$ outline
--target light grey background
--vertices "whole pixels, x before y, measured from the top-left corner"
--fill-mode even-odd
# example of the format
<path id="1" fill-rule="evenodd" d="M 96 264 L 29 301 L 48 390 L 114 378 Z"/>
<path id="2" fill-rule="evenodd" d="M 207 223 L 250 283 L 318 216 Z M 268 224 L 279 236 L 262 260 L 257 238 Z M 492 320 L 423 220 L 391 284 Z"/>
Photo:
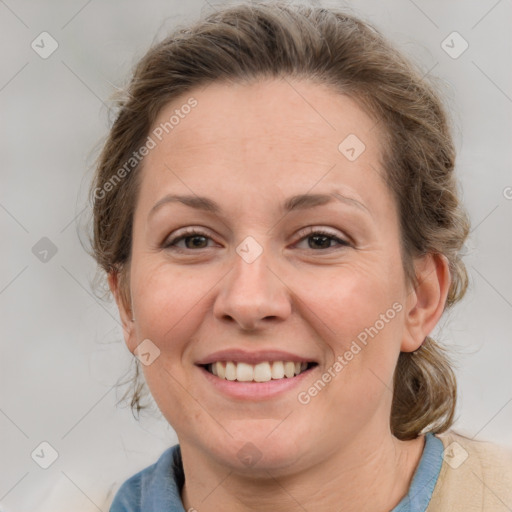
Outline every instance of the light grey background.
<path id="1" fill-rule="evenodd" d="M 203 9 L 212 10 L 206 1 L 151 0 L 146 2 L 111 0 L 40 1 L 0 0 L 0 46 L 3 60 L 0 69 L 0 141 L 1 155 L 0 222 L 2 237 L 2 263 L 0 269 L 1 356 L 0 361 L 0 507 L 7 511 L 107 510 L 112 494 L 127 477 L 150 463 L 177 438 L 156 411 L 135 422 L 128 408 L 115 407 L 120 394 L 113 385 L 130 368 L 131 358 L 124 345 L 115 307 L 92 296 L 91 285 L 96 266 L 81 246 L 76 233 L 87 223 L 86 194 L 97 146 L 108 130 L 107 100 L 117 86 L 123 85 L 131 68 L 154 40 L 161 39 L 174 25 L 195 19 Z M 398 0 L 390 1 L 366 0 L 346 4 L 357 14 L 375 24 L 428 72 L 439 77 L 453 115 L 458 151 L 458 170 L 473 225 L 466 258 L 472 286 L 464 302 L 457 306 L 436 331 L 441 340 L 457 350 L 460 403 L 456 427 L 467 435 L 512 445 L 512 383 L 511 372 L 512 287 L 511 260 L 512 181 L 511 164 L 512 82 L 510 22 L 512 11 L 511 0 L 447 1 Z M 45 471 L 30 456 L 44 440 L 59 453 L 57 460 Z M 56 52 L 43 60 L 30 45 L 45 30 L 59 43 Z M 455 30 L 469 43 L 469 48 L 455 60 L 440 45 Z M 44 263 L 31 251 L 42 237 L 49 238 L 58 251 Z M 43 447 L 33 457 L 40 462 L 51 453 Z M 460 51 L 463 40 L 451 38 L 447 43 Z"/>

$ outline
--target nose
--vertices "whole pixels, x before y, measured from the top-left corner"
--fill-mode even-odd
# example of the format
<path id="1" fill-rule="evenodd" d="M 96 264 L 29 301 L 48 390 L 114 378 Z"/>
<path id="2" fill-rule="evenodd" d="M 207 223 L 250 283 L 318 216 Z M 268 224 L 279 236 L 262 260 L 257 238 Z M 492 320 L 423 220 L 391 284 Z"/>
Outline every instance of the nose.
<path id="1" fill-rule="evenodd" d="M 256 330 L 274 322 L 284 321 L 291 314 L 292 308 L 288 289 L 276 272 L 269 268 L 265 252 L 250 264 L 235 253 L 233 268 L 221 282 L 221 288 L 215 300 L 213 313 L 216 318 L 222 321 L 237 324 L 242 330 Z"/>

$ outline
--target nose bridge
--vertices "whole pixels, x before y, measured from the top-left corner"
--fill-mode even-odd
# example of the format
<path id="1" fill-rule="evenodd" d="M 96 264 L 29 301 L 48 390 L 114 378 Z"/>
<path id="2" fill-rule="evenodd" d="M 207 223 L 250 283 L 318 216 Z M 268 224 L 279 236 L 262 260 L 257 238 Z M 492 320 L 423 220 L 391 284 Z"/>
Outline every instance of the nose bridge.
<path id="1" fill-rule="evenodd" d="M 232 269 L 223 281 L 214 306 L 214 313 L 217 318 L 234 321 L 245 329 L 255 328 L 261 320 L 278 319 L 284 319 L 290 314 L 291 308 L 286 288 L 271 269 L 272 259 L 269 255 L 270 251 L 261 247 L 259 252 L 249 239 L 246 243 L 242 242 L 233 256 Z"/>

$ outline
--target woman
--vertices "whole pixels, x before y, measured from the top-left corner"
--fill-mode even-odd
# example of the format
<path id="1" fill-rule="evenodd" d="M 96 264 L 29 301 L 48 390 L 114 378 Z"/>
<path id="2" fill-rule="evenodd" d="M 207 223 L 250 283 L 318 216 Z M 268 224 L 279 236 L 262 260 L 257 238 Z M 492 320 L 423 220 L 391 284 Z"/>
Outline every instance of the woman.
<path id="1" fill-rule="evenodd" d="M 95 258 L 106 273 L 121 316 L 127 347 L 140 361 L 147 384 L 162 413 L 176 432 L 180 443 L 166 451 L 157 463 L 128 480 L 117 493 L 111 511 L 218 510 L 413 511 L 462 510 L 511 510 L 512 459 L 495 448 L 451 433 L 456 397 L 456 380 L 443 350 L 429 336 L 445 309 L 461 299 L 467 286 L 466 270 L 458 256 L 470 226 L 457 194 L 453 144 L 441 101 L 420 76 L 375 30 L 359 20 L 335 10 L 273 3 L 225 7 L 193 26 L 178 31 L 150 50 L 138 65 L 100 158 L 93 188 Z"/>

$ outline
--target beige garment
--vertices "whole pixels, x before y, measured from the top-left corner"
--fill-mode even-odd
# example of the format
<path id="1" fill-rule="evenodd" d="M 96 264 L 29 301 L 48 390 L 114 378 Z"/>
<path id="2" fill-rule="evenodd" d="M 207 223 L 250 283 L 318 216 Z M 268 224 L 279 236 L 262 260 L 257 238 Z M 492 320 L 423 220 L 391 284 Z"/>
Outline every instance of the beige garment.
<path id="1" fill-rule="evenodd" d="M 490 443 L 473 440 L 453 432 L 448 432 L 437 436 L 442 440 L 444 447 L 443 464 L 430 502 L 426 512 L 512 512 L 512 450 L 507 447 L 501 447 Z"/>

